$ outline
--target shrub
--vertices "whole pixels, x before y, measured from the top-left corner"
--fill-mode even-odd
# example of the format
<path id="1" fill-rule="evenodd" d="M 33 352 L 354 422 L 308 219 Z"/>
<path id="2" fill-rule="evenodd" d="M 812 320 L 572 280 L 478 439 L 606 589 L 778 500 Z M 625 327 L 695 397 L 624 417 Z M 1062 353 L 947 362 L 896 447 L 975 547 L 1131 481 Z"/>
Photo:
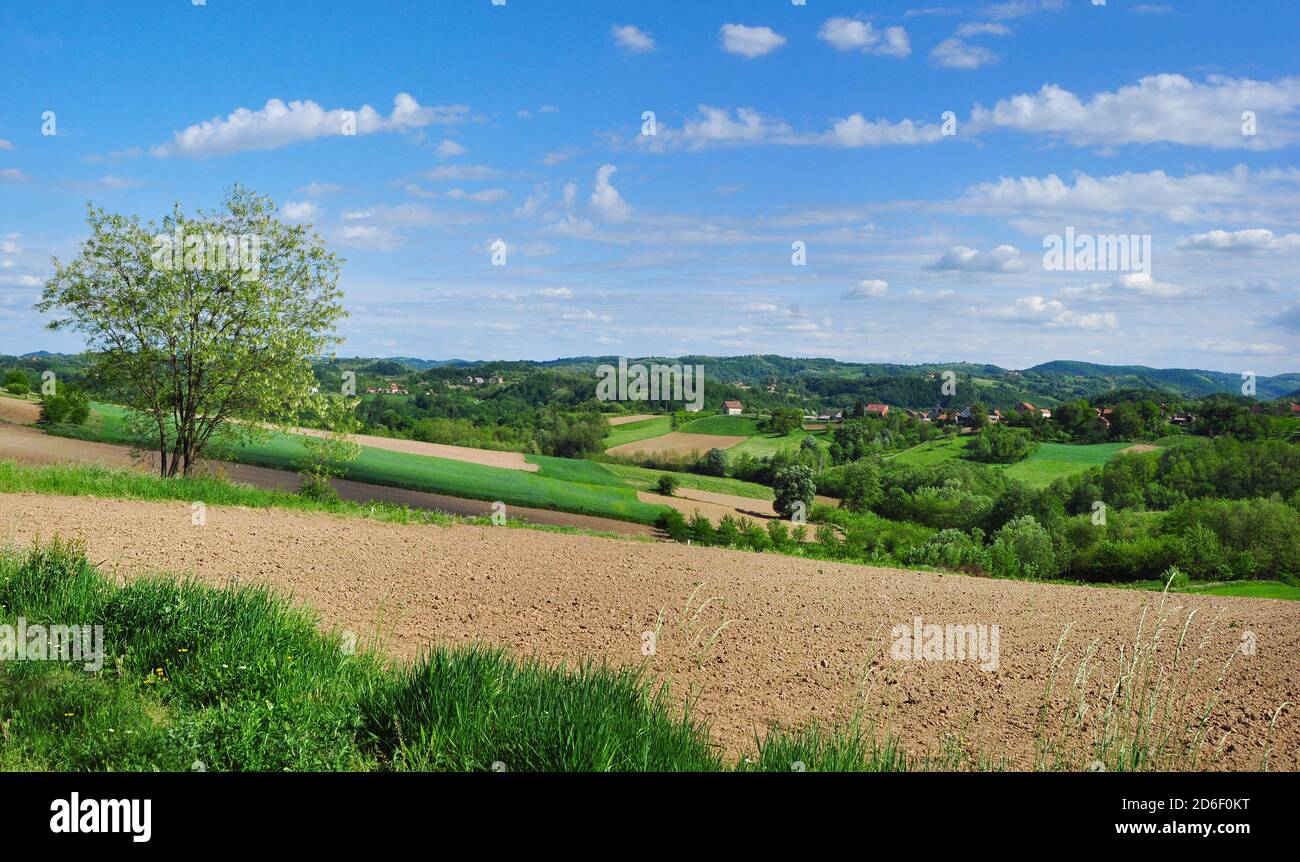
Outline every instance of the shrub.
<path id="1" fill-rule="evenodd" d="M 1039 446 L 1029 430 L 998 425 L 991 425 L 982 429 L 967 449 L 967 457 L 976 461 L 1005 464 L 1023 460 L 1033 454 Z"/>
<path id="2" fill-rule="evenodd" d="M 5 375 L 2 386 L 10 393 L 16 395 L 23 395 L 29 392 L 30 388 L 28 379 L 23 372 L 16 370 L 12 370 Z"/>
<path id="3" fill-rule="evenodd" d="M 40 420 L 48 424 L 60 424 L 83 425 L 89 417 L 89 399 L 83 391 L 67 386 L 58 387 L 56 394 L 42 397 Z"/>
<path id="4" fill-rule="evenodd" d="M 1023 516 L 1008 523 L 996 533 L 990 552 L 990 565 L 995 574 L 1006 577 L 1046 578 L 1054 577 L 1058 571 L 1055 551 L 1050 534 L 1031 516 Z"/>
<path id="5" fill-rule="evenodd" d="M 702 471 L 708 475 L 721 477 L 727 475 L 727 455 L 724 450 L 717 448 L 711 448 L 706 454 L 701 466 Z"/>
<path id="6" fill-rule="evenodd" d="M 710 545 L 715 544 L 717 534 L 710 520 L 697 510 L 689 520 L 688 524 L 690 537 L 696 544 Z"/>
<path id="7" fill-rule="evenodd" d="M 908 563 L 956 569 L 976 569 L 982 571 L 988 570 L 990 566 L 990 552 L 983 544 L 983 533 L 977 529 L 970 534 L 954 529 L 944 529 L 932 536 L 924 545 L 913 549 L 908 555 Z"/>
<path id="8" fill-rule="evenodd" d="M 659 476 L 656 485 L 657 492 L 661 495 L 666 496 L 672 496 L 675 492 L 678 486 L 678 478 L 669 473 L 665 473 Z"/>
<path id="9" fill-rule="evenodd" d="M 656 526 L 664 530 L 673 541 L 684 542 L 690 537 L 690 531 L 685 518 L 677 509 L 666 506 L 656 519 Z"/>

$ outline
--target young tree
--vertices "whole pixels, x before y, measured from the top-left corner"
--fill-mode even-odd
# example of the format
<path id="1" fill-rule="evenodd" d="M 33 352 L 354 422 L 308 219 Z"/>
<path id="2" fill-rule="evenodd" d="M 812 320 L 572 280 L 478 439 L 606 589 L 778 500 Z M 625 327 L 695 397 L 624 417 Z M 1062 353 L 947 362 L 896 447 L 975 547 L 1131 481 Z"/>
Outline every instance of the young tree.
<path id="1" fill-rule="evenodd" d="M 63 312 L 49 327 L 82 332 L 92 361 L 90 373 L 133 412 L 133 425 L 155 442 L 161 476 L 187 475 L 216 439 L 245 440 L 263 433 L 262 423 L 291 421 L 309 400 L 315 381 L 309 361 L 338 343 L 333 327 L 345 315 L 337 282 L 341 262 L 311 228 L 281 222 L 273 201 L 238 186 L 228 192 L 219 211 L 185 215 L 178 203 L 160 225 L 88 207 L 89 236 L 77 258 L 66 265 L 54 260 L 55 274 L 45 286 L 38 310 Z"/>
<path id="2" fill-rule="evenodd" d="M 810 511 L 816 492 L 816 487 L 813 472 L 809 467 L 797 464 L 780 468 L 775 474 L 773 482 L 775 500 L 773 509 L 783 517 L 790 517 L 796 510 L 796 502 L 803 502 L 805 512 Z"/>
<path id="3" fill-rule="evenodd" d="M 359 456 L 362 447 L 352 437 L 361 427 L 354 411 L 359 400 L 338 395 L 315 398 L 314 412 L 321 431 L 316 434 L 307 434 L 302 437 L 302 444 L 307 451 L 308 458 L 299 473 L 302 479 L 301 494 L 314 499 L 331 500 L 338 498 L 330 482 L 331 478 L 342 475 L 345 464 Z"/>
<path id="4" fill-rule="evenodd" d="M 28 378 L 22 371 L 16 369 L 8 372 L 5 376 L 2 384 L 6 391 L 14 395 L 23 395 L 29 392 L 30 388 Z"/>

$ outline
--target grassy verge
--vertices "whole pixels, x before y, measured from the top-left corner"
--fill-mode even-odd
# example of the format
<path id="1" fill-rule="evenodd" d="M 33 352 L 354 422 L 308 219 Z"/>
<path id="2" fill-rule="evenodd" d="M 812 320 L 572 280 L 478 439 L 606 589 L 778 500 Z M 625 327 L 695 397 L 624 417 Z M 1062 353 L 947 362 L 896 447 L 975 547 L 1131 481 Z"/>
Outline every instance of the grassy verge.
<path id="1" fill-rule="evenodd" d="M 679 487 L 732 495 L 770 501 L 774 496 L 772 488 L 759 484 L 726 477 L 716 477 L 684 472 L 671 472 L 625 464 L 604 464 L 607 470 L 640 490 L 646 491 L 654 489 L 660 476 L 668 474 L 677 479 Z"/>

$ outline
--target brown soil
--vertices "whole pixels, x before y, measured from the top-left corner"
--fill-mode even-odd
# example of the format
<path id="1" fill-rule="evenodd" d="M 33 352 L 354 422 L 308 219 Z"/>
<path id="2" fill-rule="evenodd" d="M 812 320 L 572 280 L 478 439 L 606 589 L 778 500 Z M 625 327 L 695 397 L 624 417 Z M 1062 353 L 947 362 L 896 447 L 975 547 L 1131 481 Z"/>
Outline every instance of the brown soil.
<path id="1" fill-rule="evenodd" d="M 1120 647 L 1131 650 L 1143 605 L 1160 602 L 1155 594 L 880 569 L 779 556 L 488 527 L 395 525 L 325 515 L 209 507 L 206 527 L 191 526 L 189 505 L 33 495 L 0 495 L 0 541 L 58 534 L 85 538 L 92 559 L 123 574 L 163 569 L 222 584 L 232 577 L 275 586 L 322 613 L 323 623 L 351 629 L 366 641 L 378 626 L 387 652 L 408 659 L 432 643 L 493 642 L 545 659 L 577 661 L 595 655 L 628 665 L 641 664 L 641 635 L 665 616 L 649 669 L 672 683 L 674 696 L 697 695 L 697 711 L 730 753 L 743 752 L 771 725 L 845 721 L 858 706 L 890 728 L 912 752 L 936 752 L 943 745 L 1032 764 L 1044 688 L 1058 640 L 1070 625 L 1053 709 L 1061 707 L 1083 650 L 1097 644 L 1088 670 L 1099 691 L 1114 677 Z M 1210 768 L 1259 769 L 1267 753 L 1271 769 L 1300 769 L 1300 729 L 1291 707 L 1269 732 L 1269 720 L 1284 701 L 1300 702 L 1300 603 L 1176 594 L 1168 599 L 1164 659 L 1192 610 L 1187 650 L 1204 657 L 1189 688 L 1192 705 L 1205 704 L 1224 661 L 1248 631 L 1255 636 L 1256 654 L 1235 656 L 1206 735 L 1223 753 L 1201 764 Z M 987 673 L 970 661 L 904 661 L 891 657 L 891 628 L 920 616 L 928 623 L 1000 625 L 1000 667 Z M 1198 648 L 1208 623 L 1219 618 L 1205 650 Z M 1155 608 L 1147 614 L 1143 640 L 1149 640 Z"/>
<path id="2" fill-rule="evenodd" d="M 749 438 L 744 436 L 699 434 L 684 432 L 673 432 L 656 437 L 623 444 L 607 449 L 607 455 L 625 456 L 641 454 L 662 454 L 671 452 L 685 454 L 695 452 L 701 455 L 713 448 L 726 449 L 745 441 Z"/>
<path id="3" fill-rule="evenodd" d="M 608 417 L 607 422 L 608 426 L 617 426 L 648 419 L 657 418 L 656 414 L 636 414 L 634 415 L 616 416 Z"/>
<path id="4" fill-rule="evenodd" d="M 7 422 L 23 424 L 30 424 L 38 421 L 40 414 L 40 406 L 36 402 L 0 395 L 0 420 Z"/>
<path id="5" fill-rule="evenodd" d="M 1162 447 L 1150 444 L 1135 444 L 1118 451 L 1118 454 L 1130 454 L 1145 453 L 1159 451 Z"/>

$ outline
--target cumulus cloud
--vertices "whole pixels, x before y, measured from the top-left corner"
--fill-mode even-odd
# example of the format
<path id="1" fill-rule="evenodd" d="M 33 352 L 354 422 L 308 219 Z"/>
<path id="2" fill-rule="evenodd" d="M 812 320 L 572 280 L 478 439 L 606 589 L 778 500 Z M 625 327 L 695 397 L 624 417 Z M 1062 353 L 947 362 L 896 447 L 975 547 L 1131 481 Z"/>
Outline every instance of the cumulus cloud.
<path id="1" fill-rule="evenodd" d="M 1178 248 L 1208 252 L 1220 252 L 1242 254 L 1284 253 L 1300 249 L 1300 234 L 1294 233 L 1279 235 L 1268 229 L 1257 228 L 1234 231 L 1214 230 L 1184 238 L 1178 244 Z"/>
<path id="2" fill-rule="evenodd" d="M 1018 298 L 1012 305 L 994 310 L 990 316 L 1000 319 L 1037 324 L 1050 328 L 1093 330 L 1112 330 L 1118 327 L 1117 317 L 1113 312 L 1081 313 L 1070 310 L 1060 301 L 1034 295 Z"/>
<path id="3" fill-rule="evenodd" d="M 21 237 L 21 233 L 17 232 L 13 232 L 5 235 L 0 241 L 0 253 L 9 254 L 20 254 L 23 250 L 20 244 Z"/>
<path id="4" fill-rule="evenodd" d="M 591 208 L 604 220 L 610 222 L 624 222 L 630 217 L 631 207 L 623 199 L 617 189 L 610 183 L 610 179 L 617 169 L 613 164 L 605 164 L 597 170 L 594 189 L 590 197 Z"/>
<path id="5" fill-rule="evenodd" d="M 1292 118 L 1300 107 L 1300 76 L 1270 82 L 1214 75 L 1199 83 L 1177 74 L 1160 74 L 1141 78 L 1136 84 L 1094 94 L 1088 101 L 1055 84 L 1045 84 L 1038 92 L 1022 94 L 997 102 L 990 110 L 977 106 L 972 112 L 969 131 L 977 132 L 995 128 L 1058 135 L 1075 145 L 1096 146 L 1166 142 L 1223 149 L 1277 149 L 1300 140 L 1300 127 Z M 1258 134 L 1243 134 L 1243 112 L 1249 110 L 1256 114 Z"/>
<path id="6" fill-rule="evenodd" d="M 301 223 L 310 222 L 318 216 L 320 211 L 319 205 L 313 201 L 288 201 L 281 208 L 281 214 L 288 221 L 294 223 Z"/>
<path id="7" fill-rule="evenodd" d="M 724 49 L 729 53 L 753 59 L 767 54 L 786 44 L 787 39 L 766 26 L 754 27 L 729 23 L 723 25 L 720 30 Z"/>
<path id="8" fill-rule="evenodd" d="M 961 245 L 951 248 L 927 268 L 938 271 L 986 272 L 1012 273 L 1024 271 L 1025 264 L 1018 249 L 1009 245 L 1001 245 L 987 252 L 983 252 Z"/>
<path id="9" fill-rule="evenodd" d="M 950 38 L 941 42 L 931 51 L 930 58 L 935 65 L 945 68 L 971 70 L 995 63 L 1000 59 L 996 53 L 985 47 L 977 45 L 971 45 L 957 38 Z"/>
<path id="10" fill-rule="evenodd" d="M 904 28 L 895 26 L 877 30 L 869 22 L 842 17 L 833 17 L 824 22 L 817 36 L 839 51 L 857 51 L 877 55 L 904 58 L 911 54 L 910 40 Z"/>
<path id="11" fill-rule="evenodd" d="M 888 282 L 878 279 L 865 279 L 851 287 L 845 294 L 845 298 L 857 299 L 862 298 L 872 298 L 884 296 L 888 290 Z"/>
<path id="12" fill-rule="evenodd" d="M 0 150 L 14 150 L 14 145 L 8 140 L 4 139 L 0 139 Z"/>
<path id="13" fill-rule="evenodd" d="M 432 125 L 458 123 L 467 120 L 468 108 L 462 105 L 422 106 L 408 93 L 399 93 L 394 99 L 394 110 L 386 117 L 366 104 L 356 111 L 341 109 L 326 109 L 311 100 L 285 102 L 279 99 L 270 99 L 262 109 L 238 108 L 223 119 L 219 117 L 193 125 L 175 133 L 172 141 L 152 148 L 150 153 L 159 158 L 178 156 L 201 158 L 228 155 L 249 150 L 268 150 L 325 137 L 343 136 L 351 129 L 357 136 L 386 132 L 403 132 Z"/>
<path id="14" fill-rule="evenodd" d="M 650 34 L 632 25 L 612 25 L 612 32 L 617 46 L 625 50 L 635 53 L 648 53 L 655 49 L 655 42 Z"/>
<path id="15" fill-rule="evenodd" d="M 986 182 L 970 187 L 951 208 L 971 214 L 1010 213 L 1019 216 L 1027 213 L 1076 216 L 1081 213 L 1154 213 L 1177 223 L 1209 220 L 1219 215 L 1239 219 L 1253 210 L 1288 203 L 1300 185 L 1300 169 L 1251 171 L 1243 165 L 1221 173 L 1171 176 L 1160 170 L 1143 173 L 1127 173 L 1098 177 L 1076 172 L 1073 184 L 1054 174 L 1043 177 L 1000 178 L 997 182 Z"/>
<path id="16" fill-rule="evenodd" d="M 504 199 L 508 196 L 504 189 L 497 188 L 484 190 L 477 192 L 469 192 L 455 187 L 445 193 L 445 197 L 452 199 L 486 203 L 496 202 Z"/>
<path id="17" fill-rule="evenodd" d="M 852 148 L 935 143 L 943 138 L 941 125 L 933 123 L 917 123 L 909 119 L 891 121 L 883 119 L 869 120 L 859 113 L 833 121 L 829 129 L 817 132 L 797 132 L 784 120 L 766 116 L 752 108 L 727 109 L 701 104 L 696 116 L 686 120 L 680 129 L 660 125 L 656 136 L 638 135 L 635 139 L 638 146 L 652 150 L 680 149 L 699 150 L 717 147 L 766 145 L 805 146 L 836 146 Z"/>

